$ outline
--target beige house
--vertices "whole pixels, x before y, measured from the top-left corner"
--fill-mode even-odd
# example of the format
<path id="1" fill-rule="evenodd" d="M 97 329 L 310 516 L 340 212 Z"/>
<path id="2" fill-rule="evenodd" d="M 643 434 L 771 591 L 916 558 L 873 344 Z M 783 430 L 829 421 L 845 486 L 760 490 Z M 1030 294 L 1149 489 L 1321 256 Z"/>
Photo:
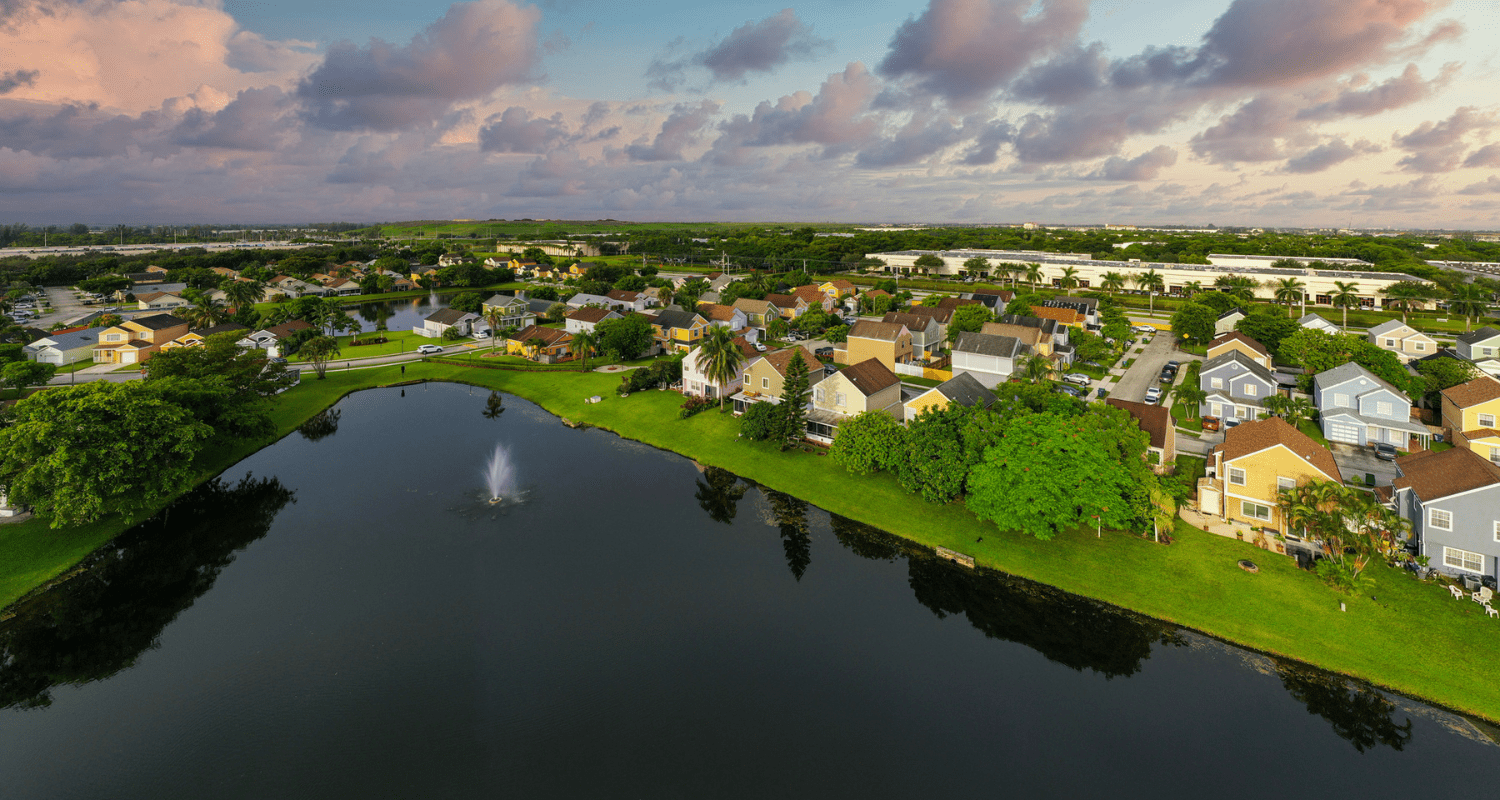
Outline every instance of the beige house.
<path id="1" fill-rule="evenodd" d="M 1456 447 L 1467 447 L 1483 458 L 1495 463 L 1500 463 L 1500 409 L 1500 381 L 1486 374 L 1478 378 L 1442 391 L 1441 396 L 1442 423 L 1449 439 Z"/>
<path id="2" fill-rule="evenodd" d="M 1053 355 L 1054 336 L 1046 332 L 1043 328 L 999 322 L 989 322 L 983 324 L 980 332 L 988 335 L 1012 337 L 1029 347 L 1038 354 L 1049 357 Z"/>
<path id="3" fill-rule="evenodd" d="M 877 359 L 872 358 L 845 368 L 820 382 L 813 390 L 813 404 L 807 415 L 807 438 L 826 443 L 833 443 L 840 420 L 868 411 L 878 411 L 888 413 L 900 419 L 902 413 L 900 380 L 895 374 Z"/>
<path id="4" fill-rule="evenodd" d="M 904 403 L 903 420 L 909 422 L 923 412 L 932 409 L 943 409 L 953 404 L 969 407 L 987 408 L 997 400 L 996 396 L 982 385 L 978 380 L 968 373 L 961 373 Z"/>
<path id="5" fill-rule="evenodd" d="M 861 320 L 850 328 L 845 346 L 847 363 L 856 364 L 871 358 L 877 359 L 889 370 L 894 370 L 895 364 L 911 362 L 913 355 L 912 333 L 902 324 Z"/>
<path id="6" fill-rule="evenodd" d="M 1267 369 L 1272 369 L 1272 358 L 1267 349 L 1257 341 L 1237 331 L 1232 331 L 1219 336 L 1211 341 L 1207 347 L 1206 360 L 1232 351 L 1241 353 L 1252 362 Z"/>
<path id="7" fill-rule="evenodd" d="M 752 360 L 746 367 L 743 382 L 743 391 L 733 397 L 735 405 L 734 414 L 739 415 L 754 402 L 768 402 L 779 403 L 788 367 L 794 354 L 800 354 L 808 368 L 809 385 L 814 386 L 825 378 L 821 363 L 812 352 L 799 345 L 770 352 Z"/>
<path id="8" fill-rule="evenodd" d="M 1398 320 L 1390 320 L 1368 330 L 1368 338 L 1376 347 L 1393 352 L 1404 363 L 1416 358 L 1421 358 L 1436 353 L 1439 349 L 1437 342 L 1431 337 Z"/>
<path id="9" fill-rule="evenodd" d="M 1277 416 L 1241 424 L 1227 431 L 1223 443 L 1215 447 L 1209 457 L 1208 476 L 1199 480 L 1199 509 L 1202 514 L 1247 527 L 1247 534 L 1259 529 L 1286 535 L 1290 541 L 1301 542 L 1297 532 L 1289 531 L 1278 505 L 1278 491 L 1314 481 L 1343 482 L 1341 474 L 1329 451 Z"/>

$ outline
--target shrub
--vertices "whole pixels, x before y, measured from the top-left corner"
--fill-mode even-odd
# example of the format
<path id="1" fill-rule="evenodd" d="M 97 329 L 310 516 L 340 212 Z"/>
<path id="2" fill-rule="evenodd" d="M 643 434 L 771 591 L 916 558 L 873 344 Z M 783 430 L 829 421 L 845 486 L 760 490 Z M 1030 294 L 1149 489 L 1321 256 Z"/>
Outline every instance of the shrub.
<path id="1" fill-rule="evenodd" d="M 752 441 L 762 441 L 773 437 L 780 428 L 780 415 L 775 404 L 767 402 L 758 402 L 750 405 L 741 419 L 741 436 Z"/>
<path id="2" fill-rule="evenodd" d="M 683 420 L 689 418 L 709 408 L 713 407 L 714 403 L 706 398 L 699 396 L 691 396 L 681 406 L 680 416 Z"/>

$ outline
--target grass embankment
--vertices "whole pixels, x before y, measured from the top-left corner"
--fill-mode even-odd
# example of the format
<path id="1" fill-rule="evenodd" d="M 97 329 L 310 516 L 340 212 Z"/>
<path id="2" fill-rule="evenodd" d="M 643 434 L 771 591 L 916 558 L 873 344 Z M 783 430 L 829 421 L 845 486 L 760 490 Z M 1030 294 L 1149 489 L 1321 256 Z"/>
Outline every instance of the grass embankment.
<path id="1" fill-rule="evenodd" d="M 336 337 L 341 352 L 336 358 L 342 360 L 356 359 L 411 352 L 422 344 L 438 344 L 446 348 L 468 344 L 473 340 L 446 341 L 422 336 L 407 329 L 406 331 L 388 331 L 380 336 L 388 340 L 382 343 L 351 346 L 351 336 L 343 335 Z M 299 353 L 289 357 L 289 361 L 296 363 L 306 363 L 306 358 Z M 359 339 L 368 340 L 378 338 L 375 332 L 360 333 Z"/>
<path id="2" fill-rule="evenodd" d="M 1045 542 L 1000 531 L 972 516 L 961 504 L 931 505 L 904 493 L 891 476 L 852 477 L 825 456 L 780 452 L 773 446 L 736 440 L 737 420 L 713 410 L 682 421 L 678 416 L 679 394 L 653 391 L 617 398 L 618 374 L 484 370 L 437 362 L 408 364 L 407 379 L 450 380 L 517 394 L 573 421 L 589 423 L 729 471 L 835 512 L 927 545 L 942 546 L 973 555 L 978 563 L 1208 633 L 1256 649 L 1296 659 L 1493 720 L 1500 720 L 1500 683 L 1494 680 L 1500 660 L 1500 634 L 1476 603 L 1453 601 L 1445 590 L 1381 566 L 1373 567 L 1371 588 L 1357 596 L 1340 595 L 1286 558 L 1261 552 L 1249 544 L 1205 533 L 1179 522 L 1172 546 L 1162 546 L 1132 535 L 1088 536 L 1094 531 L 1075 531 Z M 63 572 L 126 526 L 112 519 L 92 526 L 52 533 L 35 521 L 0 529 L 0 601 L 9 604 L 26 591 Z M 326 381 L 309 380 L 280 397 L 274 415 L 282 435 L 348 392 L 399 381 L 397 366 L 330 374 Z M 268 442 L 222 444 L 199 457 L 207 479 Z M 1236 560 L 1253 557 L 1262 568 L 1255 576 L 1238 569 Z M 584 402 L 592 394 L 606 398 L 599 405 Z"/>

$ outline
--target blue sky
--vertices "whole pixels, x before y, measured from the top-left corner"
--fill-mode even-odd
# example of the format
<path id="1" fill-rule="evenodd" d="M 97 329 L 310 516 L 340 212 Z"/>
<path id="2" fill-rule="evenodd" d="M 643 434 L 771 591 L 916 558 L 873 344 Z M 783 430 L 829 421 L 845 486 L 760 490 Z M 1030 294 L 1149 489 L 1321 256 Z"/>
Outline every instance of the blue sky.
<path id="1" fill-rule="evenodd" d="M 372 220 L 442 217 L 1051 222 L 1213 222 L 1217 224 L 1500 227 L 1500 108 L 1494 100 L 1500 18 L 1489 0 L 830 0 L 812 4 L 477 0 L 469 3 L 326 0 L 13 0 L 0 13 L 0 214 L 16 221 Z"/>

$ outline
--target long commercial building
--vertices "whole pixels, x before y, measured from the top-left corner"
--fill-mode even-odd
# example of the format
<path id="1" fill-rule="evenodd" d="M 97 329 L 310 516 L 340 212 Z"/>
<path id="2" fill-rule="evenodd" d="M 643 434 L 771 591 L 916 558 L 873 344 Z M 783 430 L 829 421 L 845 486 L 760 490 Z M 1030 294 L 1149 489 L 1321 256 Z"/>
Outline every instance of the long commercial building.
<path id="1" fill-rule="evenodd" d="M 1425 282 L 1410 274 L 1352 269 L 1323 269 L 1256 266 L 1263 258 L 1268 263 L 1283 257 L 1214 256 L 1230 263 L 1204 265 L 1132 261 L 1095 260 L 1088 254 L 1062 254 L 1034 251 L 977 250 L 911 250 L 865 254 L 885 261 L 885 272 L 909 275 L 967 275 L 963 262 L 976 257 L 988 260 L 991 275 L 997 275 L 996 267 L 1001 264 L 1036 264 L 1041 267 L 1041 284 L 1061 288 L 1068 269 L 1078 289 L 1100 289 L 1108 273 L 1116 273 L 1124 278 L 1126 290 L 1137 290 L 1134 276 L 1153 271 L 1162 278 L 1166 296 L 1179 296 L 1191 293 L 1190 285 L 1195 284 L 1199 290 L 1211 289 L 1220 277 L 1244 277 L 1256 281 L 1255 297 L 1273 301 L 1277 280 L 1294 277 L 1302 283 L 1308 304 L 1331 305 L 1336 283 L 1353 283 L 1362 308 L 1383 307 L 1386 303 L 1381 291 L 1400 282 Z M 1291 259 L 1304 263 L 1314 262 L 1371 265 L 1351 259 L 1318 259 L 1298 257 Z M 942 267 L 917 267 L 915 261 L 926 254 L 943 260 Z"/>

